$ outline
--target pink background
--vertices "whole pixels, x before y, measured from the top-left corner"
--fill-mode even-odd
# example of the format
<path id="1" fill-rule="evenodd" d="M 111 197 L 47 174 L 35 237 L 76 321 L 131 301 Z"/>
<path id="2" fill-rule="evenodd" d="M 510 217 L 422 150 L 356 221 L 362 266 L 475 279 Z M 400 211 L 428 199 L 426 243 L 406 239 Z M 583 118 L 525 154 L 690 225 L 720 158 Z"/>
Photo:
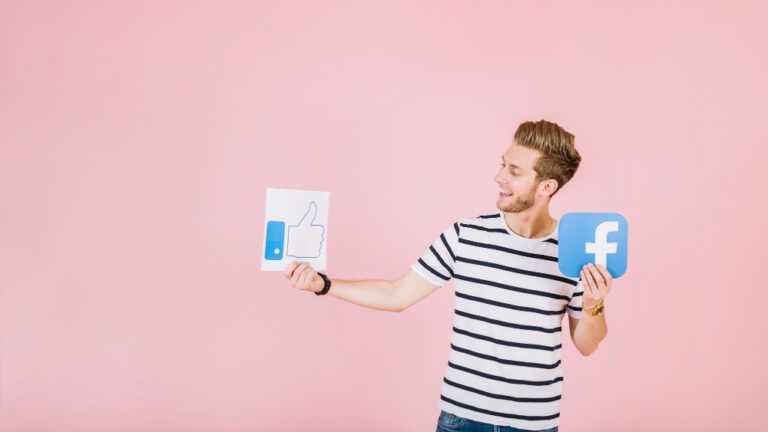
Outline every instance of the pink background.
<path id="1" fill-rule="evenodd" d="M 518 122 L 548 118 L 573 132 L 584 161 L 577 175 L 552 202 L 556 218 L 568 211 L 619 211 L 630 223 L 629 267 L 605 303 L 610 332 L 594 356 L 583 357 L 565 340 L 561 431 L 694 431 L 763 430 L 768 399 L 768 364 L 765 201 L 768 106 L 767 2 L 444 2 L 154 2 L 4 1 L 0 10 L 0 431 L 434 431 L 440 384 L 447 361 L 453 305 L 453 283 L 398 315 L 294 290 L 279 273 L 260 273 L 266 187 L 331 191 L 328 274 L 346 279 L 395 278 L 402 274 L 449 222 L 495 210 L 497 164 Z"/>

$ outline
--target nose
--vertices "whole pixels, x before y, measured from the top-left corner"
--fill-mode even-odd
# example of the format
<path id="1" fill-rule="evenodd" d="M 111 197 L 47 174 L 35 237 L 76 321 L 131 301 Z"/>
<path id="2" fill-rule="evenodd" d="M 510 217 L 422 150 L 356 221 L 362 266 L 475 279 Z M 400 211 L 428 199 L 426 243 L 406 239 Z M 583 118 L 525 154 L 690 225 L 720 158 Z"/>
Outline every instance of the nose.
<path id="1" fill-rule="evenodd" d="M 494 177 L 494 181 L 498 184 L 505 184 L 506 182 L 501 173 L 497 173 Z"/>

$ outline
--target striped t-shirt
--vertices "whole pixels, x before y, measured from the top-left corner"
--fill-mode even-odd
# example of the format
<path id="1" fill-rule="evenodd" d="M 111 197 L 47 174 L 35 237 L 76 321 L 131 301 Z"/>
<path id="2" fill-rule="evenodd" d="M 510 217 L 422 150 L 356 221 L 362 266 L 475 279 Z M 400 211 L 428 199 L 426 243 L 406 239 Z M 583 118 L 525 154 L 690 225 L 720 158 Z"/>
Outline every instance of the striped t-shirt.
<path id="1" fill-rule="evenodd" d="M 439 408 L 455 415 L 482 422 L 530 430 L 548 429 L 559 425 L 560 403 L 563 379 L 561 367 L 562 337 L 562 321 L 566 312 L 575 318 L 581 317 L 583 288 L 579 279 L 562 276 L 558 268 L 557 228 L 549 236 L 531 239 L 520 236 L 507 226 L 502 210 L 490 214 L 461 219 L 443 231 L 411 268 L 425 279 L 441 287 L 453 276 L 455 280 L 455 307 L 449 359 L 441 389 Z"/>

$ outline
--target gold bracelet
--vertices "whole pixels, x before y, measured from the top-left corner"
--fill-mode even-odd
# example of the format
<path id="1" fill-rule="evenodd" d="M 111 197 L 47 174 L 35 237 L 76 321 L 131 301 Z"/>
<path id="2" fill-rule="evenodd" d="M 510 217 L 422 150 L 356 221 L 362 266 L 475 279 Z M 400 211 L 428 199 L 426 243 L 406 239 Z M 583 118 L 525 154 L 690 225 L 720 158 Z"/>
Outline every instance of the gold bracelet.
<path id="1" fill-rule="evenodd" d="M 603 300 L 601 300 L 601 302 L 597 304 L 590 308 L 586 308 L 587 312 L 592 316 L 596 316 L 603 312 L 604 306 Z"/>

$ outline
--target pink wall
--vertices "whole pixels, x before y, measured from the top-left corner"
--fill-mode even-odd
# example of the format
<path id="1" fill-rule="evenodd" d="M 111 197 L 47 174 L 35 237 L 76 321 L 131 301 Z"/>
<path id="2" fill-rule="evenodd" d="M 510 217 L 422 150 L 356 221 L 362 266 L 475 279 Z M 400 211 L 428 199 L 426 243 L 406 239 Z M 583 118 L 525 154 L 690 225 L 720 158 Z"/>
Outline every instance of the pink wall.
<path id="1" fill-rule="evenodd" d="M 495 209 L 497 163 L 519 121 L 547 118 L 573 131 L 585 161 L 574 179 L 552 203 L 556 218 L 568 211 L 619 211 L 630 221 L 629 269 L 605 302 L 610 334 L 594 355 L 583 358 L 567 339 L 564 354 L 565 383 L 561 417 L 562 431 L 712 431 L 765 429 L 768 377 L 765 199 L 768 109 L 768 5 L 764 2 L 405 2 L 105 2 L 4 1 L 0 10 L 0 431 L 434 431 L 441 378 L 447 361 L 454 283 L 399 315 L 293 290 L 280 274 L 259 272 L 266 186 L 331 191 L 329 273 L 336 278 L 394 278 L 403 273 L 449 221 Z"/>

